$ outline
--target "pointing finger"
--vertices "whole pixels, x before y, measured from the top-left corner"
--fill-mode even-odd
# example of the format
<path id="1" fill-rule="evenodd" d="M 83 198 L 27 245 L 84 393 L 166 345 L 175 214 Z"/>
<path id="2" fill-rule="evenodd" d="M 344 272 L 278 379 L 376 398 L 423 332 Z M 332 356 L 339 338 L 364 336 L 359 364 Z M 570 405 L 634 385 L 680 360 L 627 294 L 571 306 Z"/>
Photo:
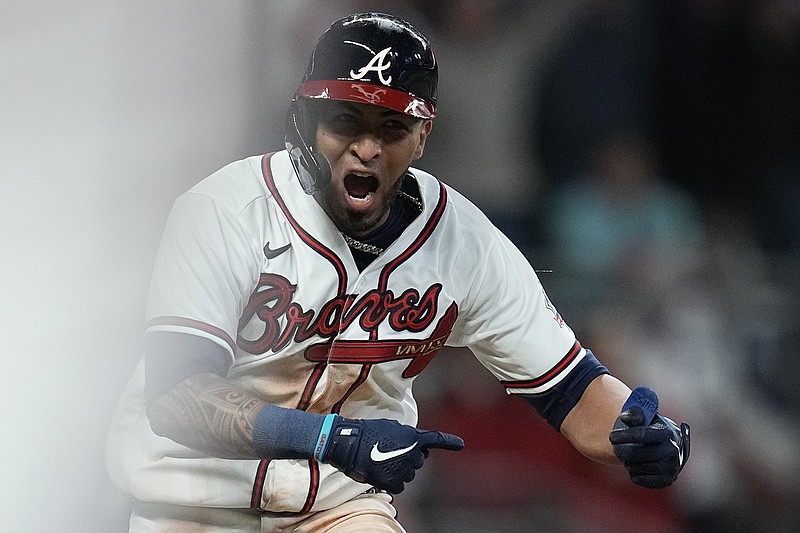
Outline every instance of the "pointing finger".
<path id="1" fill-rule="evenodd" d="M 464 448 L 464 441 L 459 437 L 452 434 L 436 431 L 421 431 L 418 440 L 420 448 L 423 450 L 431 448 L 436 448 L 454 451 L 460 450 Z"/>

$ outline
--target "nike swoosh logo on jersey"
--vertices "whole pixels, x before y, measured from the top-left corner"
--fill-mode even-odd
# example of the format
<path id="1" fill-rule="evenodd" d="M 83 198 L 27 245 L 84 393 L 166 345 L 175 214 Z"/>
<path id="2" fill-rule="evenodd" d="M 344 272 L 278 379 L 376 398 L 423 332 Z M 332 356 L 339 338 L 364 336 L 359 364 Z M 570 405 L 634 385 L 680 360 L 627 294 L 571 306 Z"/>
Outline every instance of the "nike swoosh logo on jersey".
<path id="1" fill-rule="evenodd" d="M 283 253 L 291 247 L 291 243 L 288 243 L 285 245 L 275 249 L 271 249 L 269 246 L 269 241 L 263 248 L 265 255 L 267 259 L 273 259 Z"/>
<path id="2" fill-rule="evenodd" d="M 381 462 L 389 460 L 404 454 L 412 450 L 416 446 L 416 442 L 412 443 L 410 446 L 403 448 L 386 452 L 384 452 L 378 449 L 378 441 L 373 446 L 370 452 L 370 458 L 375 462 Z"/>

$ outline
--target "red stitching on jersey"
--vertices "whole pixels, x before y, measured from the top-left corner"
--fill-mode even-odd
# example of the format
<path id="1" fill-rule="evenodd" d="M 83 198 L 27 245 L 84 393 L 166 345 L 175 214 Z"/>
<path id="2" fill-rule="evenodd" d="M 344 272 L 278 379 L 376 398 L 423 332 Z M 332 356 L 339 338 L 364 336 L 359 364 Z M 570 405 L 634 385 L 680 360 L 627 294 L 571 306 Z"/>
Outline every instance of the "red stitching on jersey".
<path id="1" fill-rule="evenodd" d="M 327 365 L 327 361 L 319 363 L 315 366 L 305 385 L 299 402 L 297 408 L 305 411 L 308 407 L 310 405 L 313 393 Z"/>
<path id="2" fill-rule="evenodd" d="M 433 342 L 429 340 L 420 342 L 416 340 L 401 342 L 377 342 L 378 334 L 377 324 L 370 332 L 370 341 L 363 344 L 357 341 L 344 341 L 334 342 L 333 347 L 328 354 L 329 361 L 333 361 L 336 356 L 337 347 L 341 347 L 341 343 L 347 344 L 345 351 L 361 351 L 359 355 L 369 357 L 377 355 L 377 362 L 391 360 L 401 353 L 407 358 L 409 351 L 401 352 L 404 346 L 422 346 L 426 351 L 425 355 L 416 356 L 416 352 L 412 352 L 412 361 L 403 373 L 403 377 L 408 378 L 420 373 L 444 344 L 452 328 L 455 318 L 451 311 L 456 309 L 452 304 L 437 326 L 432 336 Z M 440 182 L 440 198 L 436 208 L 421 232 L 410 246 L 401 254 L 385 266 L 381 274 L 377 294 L 386 293 L 389 275 L 405 261 L 415 253 L 430 236 L 441 217 L 446 203 L 446 190 Z M 365 363 L 358 378 L 351 386 L 342 398 L 334 406 L 330 412 L 338 413 L 345 402 L 360 385 L 365 382 L 373 365 Z M 385 351 L 388 347 L 389 353 L 377 354 L 376 352 Z M 354 346 L 363 346 L 363 350 L 356 350 Z M 307 357 L 314 346 L 307 350 Z M 443 325 L 446 332 L 441 331 Z M 431 345 L 435 346 L 427 350 Z"/>
<path id="3" fill-rule="evenodd" d="M 314 504 L 319 491 L 320 477 L 319 464 L 314 460 L 309 460 L 309 471 L 310 475 L 309 490 L 307 498 L 302 508 L 299 512 L 302 513 L 306 513 L 310 511 Z"/>
<path id="4" fill-rule="evenodd" d="M 339 282 L 337 297 L 344 297 L 347 289 L 347 272 L 342 260 L 331 250 L 325 246 L 308 233 L 297 221 L 289 210 L 277 188 L 270 170 L 270 162 L 275 152 L 262 156 L 262 175 L 269 190 L 292 227 L 306 244 L 330 262 L 338 274 Z M 306 409 L 310 403 L 313 391 L 322 374 L 325 364 L 315 366 L 308 380 L 300 401 L 301 408 Z"/>
<path id="5" fill-rule="evenodd" d="M 306 244 L 330 262 L 338 273 L 339 279 L 339 283 L 338 294 L 342 295 L 346 292 L 347 282 L 347 276 L 346 269 L 341 259 L 331 250 L 317 240 L 300 225 L 291 213 L 286 205 L 275 184 L 269 168 L 269 162 L 275 153 L 273 152 L 262 157 L 262 173 L 267 187 L 276 201 L 292 227 Z"/>
<path id="6" fill-rule="evenodd" d="M 270 460 L 261 460 L 256 471 L 253 490 L 250 507 L 255 510 L 261 512 L 268 511 L 261 506 L 263 491 L 268 467 Z M 313 460 L 309 460 L 309 491 L 305 502 L 299 513 L 305 513 L 310 511 L 314 504 L 319 491 L 320 482 L 321 478 L 318 463 Z"/>
<path id="7" fill-rule="evenodd" d="M 562 371 L 572 363 L 580 352 L 581 348 L 580 343 L 576 340 L 569 352 L 549 371 L 541 376 L 532 380 L 522 381 L 500 381 L 505 388 L 510 389 L 533 388 L 541 386 L 553 379 Z"/>
<path id="8" fill-rule="evenodd" d="M 331 409 L 331 413 L 338 414 L 340 411 L 343 404 L 361 384 L 365 382 L 368 377 L 372 367 L 372 364 L 364 364 L 359 376 L 343 396 Z"/>
<path id="9" fill-rule="evenodd" d="M 420 373 L 446 341 L 457 315 L 457 308 L 454 303 L 440 321 L 431 339 L 421 340 L 416 339 L 382 343 L 376 343 L 378 336 L 378 323 L 383 321 L 383 315 L 372 324 L 372 314 L 364 310 L 389 312 L 386 306 L 388 279 L 392 272 L 408 259 L 429 239 L 444 213 L 447 201 L 447 192 L 444 184 L 439 183 L 440 189 L 439 199 L 433 212 L 420 233 L 407 249 L 384 267 L 379 280 L 379 287 L 359 300 L 362 306 L 350 307 L 355 303 L 355 298 L 346 296 L 347 276 L 343 262 L 335 253 L 311 236 L 294 218 L 277 188 L 270 170 L 270 162 L 274 152 L 262 157 L 262 174 L 268 189 L 293 228 L 305 243 L 331 263 L 338 273 L 339 285 L 337 296 L 343 306 L 339 322 L 340 327 L 362 314 L 362 327 L 370 331 L 370 340 L 366 350 L 358 350 L 362 358 L 368 352 L 374 356 L 379 352 L 390 351 L 376 356 L 379 362 L 397 359 L 413 359 L 402 375 L 407 378 Z M 308 409 L 313 393 L 329 360 L 334 360 L 335 355 L 329 343 L 313 345 L 306 354 L 307 359 L 318 362 L 307 381 L 298 405 L 299 409 Z M 364 365 L 359 376 L 340 400 L 332 407 L 332 412 L 338 412 L 346 400 L 368 377 L 373 363 L 362 361 Z M 287 334 L 293 333 L 296 338 L 300 336 L 294 328 L 287 328 L 273 349 L 277 349 L 292 340 Z M 314 316 L 306 312 L 294 317 L 293 324 L 306 324 L 306 329 L 312 330 L 308 323 Z M 286 309 L 287 317 L 290 311 L 298 312 L 297 308 Z M 248 304 L 247 309 L 251 311 L 256 309 Z M 346 342 L 342 346 L 354 347 Z M 410 329 L 409 324 L 405 324 L 405 329 Z M 399 325 L 393 325 L 393 329 L 398 329 Z M 338 342 L 332 346 L 339 346 Z"/>
<path id="10" fill-rule="evenodd" d="M 173 316 L 160 316 L 152 319 L 147 322 L 146 327 L 149 328 L 155 326 L 174 326 L 185 327 L 198 330 L 212 335 L 218 338 L 227 344 L 232 353 L 235 348 L 235 343 L 231 337 L 222 329 L 203 322 L 183 317 Z"/>
<path id="11" fill-rule="evenodd" d="M 265 511 L 261 506 L 263 490 L 268 466 L 270 460 L 261 460 L 256 471 L 251 499 L 251 508 L 261 512 Z"/>
<path id="12" fill-rule="evenodd" d="M 426 223 L 423 229 L 411 245 L 398 256 L 386 265 L 382 271 L 379 283 L 379 290 L 385 291 L 388 285 L 388 279 L 392 272 L 396 269 L 411 256 L 418 251 L 421 246 L 428 240 L 442 217 L 447 201 L 447 192 L 443 184 L 440 182 L 440 195 L 438 203 L 431 216 Z"/>
<path id="13" fill-rule="evenodd" d="M 452 303 L 437 324 L 431 335 L 426 339 L 404 339 L 385 341 L 363 340 L 339 340 L 332 343 L 318 343 L 307 348 L 305 352 L 305 358 L 310 361 L 319 362 L 354 364 L 374 364 L 406 359 L 412 359 L 401 375 L 406 379 L 417 375 L 422 372 L 432 359 L 445 344 L 458 315 L 458 309 L 456 304 Z"/>
<path id="14" fill-rule="evenodd" d="M 317 309 L 304 310 L 300 303 L 293 301 L 296 286 L 280 275 L 262 273 L 258 283 L 241 315 L 239 325 L 240 330 L 256 316 L 263 324 L 263 331 L 255 338 L 248 339 L 239 335 L 237 345 L 243 350 L 253 354 L 260 354 L 272 351 L 277 353 L 293 341 L 297 343 L 313 338 L 331 339 L 357 322 L 362 330 L 373 333 L 384 322 L 396 331 L 422 332 L 433 323 L 438 311 L 438 300 L 442 284 L 433 284 L 422 294 L 415 288 L 406 289 L 402 294 L 396 296 L 388 290 L 382 292 L 373 288 L 357 298 L 353 295 L 336 296 Z"/>
<path id="15" fill-rule="evenodd" d="M 416 252 L 428 239 L 441 218 L 446 204 L 447 197 L 447 193 L 444 186 L 440 181 L 440 196 L 436 207 L 420 233 L 411 245 L 397 257 L 391 261 L 383 268 L 379 281 L 379 290 L 385 291 L 388 286 L 388 279 L 392 272 Z M 371 332 L 370 336 L 373 340 L 377 339 L 377 329 Z"/>

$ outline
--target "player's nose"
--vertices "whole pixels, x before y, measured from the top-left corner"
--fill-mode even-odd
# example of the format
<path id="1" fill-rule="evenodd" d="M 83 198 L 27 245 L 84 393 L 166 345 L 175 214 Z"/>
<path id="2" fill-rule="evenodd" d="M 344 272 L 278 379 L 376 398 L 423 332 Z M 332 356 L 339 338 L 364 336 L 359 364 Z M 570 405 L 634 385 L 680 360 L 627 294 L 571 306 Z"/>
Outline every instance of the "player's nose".
<path id="1" fill-rule="evenodd" d="M 382 151 L 382 143 L 379 137 L 371 133 L 364 133 L 353 139 L 353 140 L 350 146 L 351 152 L 362 161 L 368 161 L 374 159 L 380 155 Z"/>

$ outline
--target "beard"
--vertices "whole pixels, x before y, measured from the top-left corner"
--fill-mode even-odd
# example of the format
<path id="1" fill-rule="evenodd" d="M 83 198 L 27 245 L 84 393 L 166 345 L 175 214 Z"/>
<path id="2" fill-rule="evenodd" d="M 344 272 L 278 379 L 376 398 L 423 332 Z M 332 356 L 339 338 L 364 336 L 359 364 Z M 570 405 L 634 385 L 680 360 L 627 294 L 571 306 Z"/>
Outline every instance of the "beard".
<path id="1" fill-rule="evenodd" d="M 351 209 L 336 202 L 333 196 L 332 189 L 327 187 L 318 192 L 316 196 L 318 202 L 339 230 L 344 233 L 354 237 L 368 233 L 378 227 L 389 212 L 400 190 L 403 180 L 401 176 L 395 183 L 386 195 L 383 201 L 377 210 L 369 212 L 364 212 Z"/>

